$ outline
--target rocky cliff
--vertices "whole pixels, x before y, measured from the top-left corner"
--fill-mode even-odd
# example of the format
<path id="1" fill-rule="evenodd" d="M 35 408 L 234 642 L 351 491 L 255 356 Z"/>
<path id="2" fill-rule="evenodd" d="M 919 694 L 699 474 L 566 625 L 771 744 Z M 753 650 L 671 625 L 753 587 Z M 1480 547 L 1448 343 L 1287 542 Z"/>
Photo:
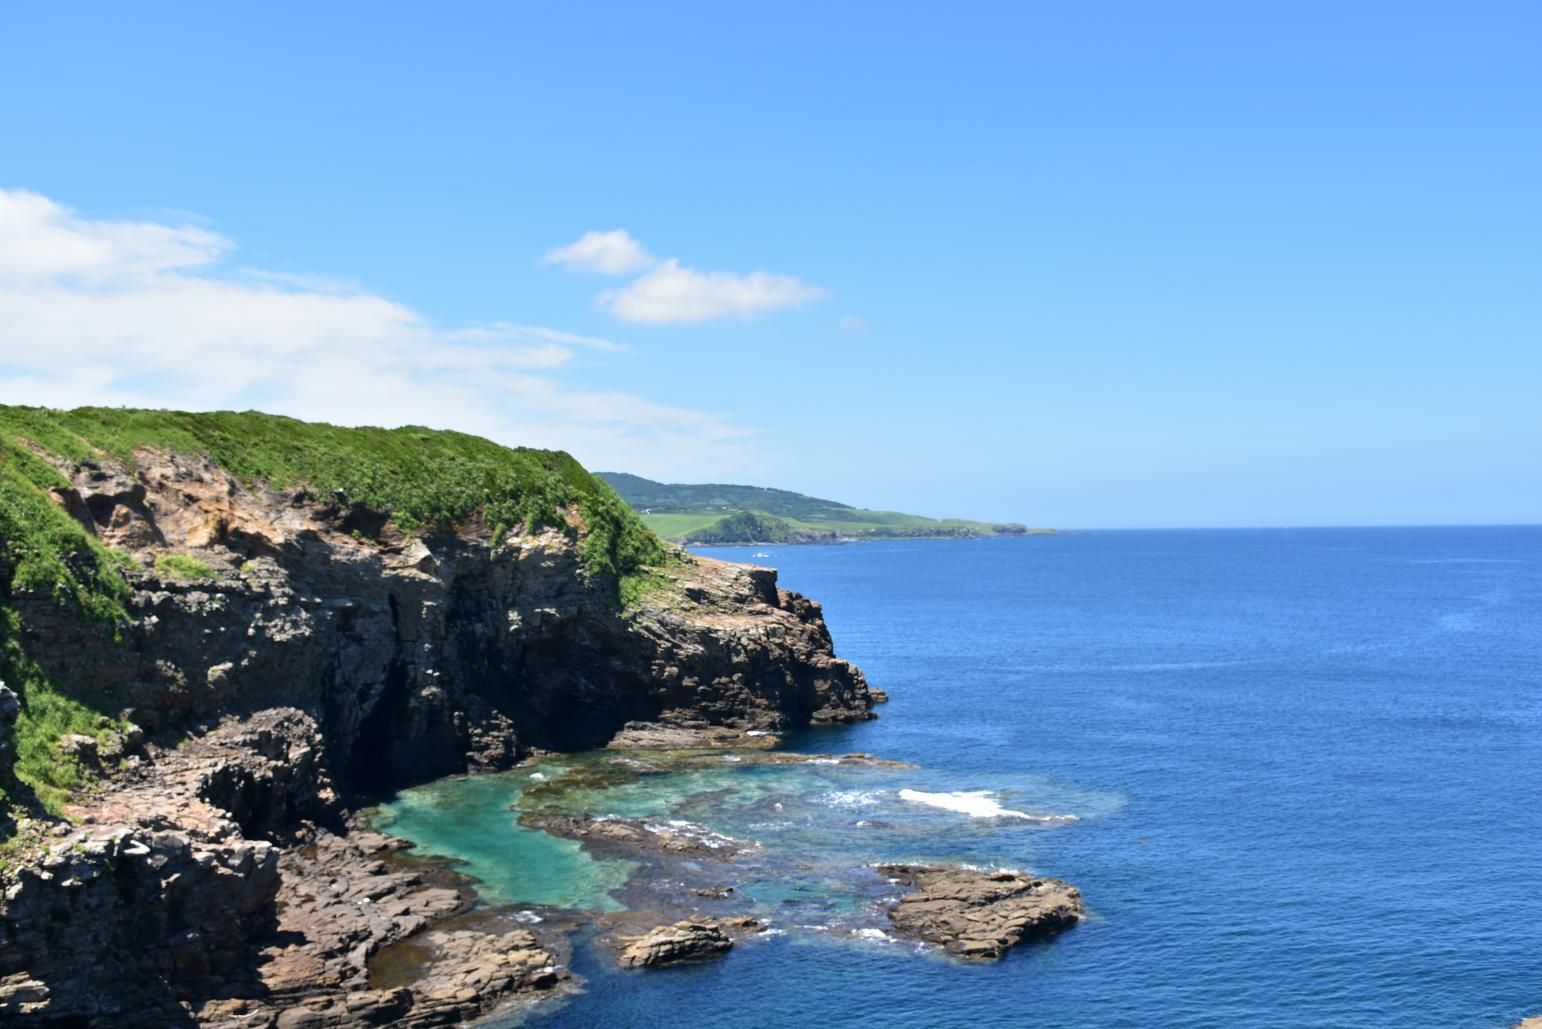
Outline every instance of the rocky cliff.
<path id="1" fill-rule="evenodd" d="M 348 801 L 445 774 L 506 768 L 532 750 L 600 746 L 630 722 L 768 730 L 869 717 L 874 698 L 858 669 L 835 657 L 817 604 L 776 587 L 775 573 L 666 552 L 649 567 L 596 571 L 583 505 L 558 504 L 558 525 L 528 518 L 505 529 L 475 510 L 454 523 L 403 528 L 395 512 L 301 482 L 280 487 L 222 466 L 206 454 L 149 446 L 69 458 L 25 438 L 12 441 L 12 459 L 43 461 L 48 501 L 118 565 L 123 617 L 96 618 L 14 571 L 30 555 L 0 533 L 7 591 L 8 669 L 26 667 L 30 677 L 101 712 L 97 730 L 48 741 L 52 756 L 83 776 L 57 818 L 26 805 L 27 784 L 0 768 L 17 803 L 0 913 L 0 1017 L 27 1015 L 41 1024 L 165 1024 L 178 1019 L 263 1025 L 298 1009 L 315 1025 L 455 1021 L 511 988 L 550 983 L 545 960 L 492 958 L 513 926 L 437 945 L 451 963 L 434 991 L 374 990 L 364 967 L 371 953 L 456 909 L 454 897 L 379 865 L 385 841 L 348 833 Z M 315 878 L 343 882 L 342 900 L 328 908 L 307 886 Z M 378 896 L 348 897 L 350 877 L 377 878 Z M 21 716 L 41 725 L 42 697 L 22 694 Z M 474 1000 L 454 1000 L 459 981 L 480 983 Z M 398 917 L 381 917 L 380 901 L 395 903 Z M 342 863 L 332 879 L 321 854 Z"/>

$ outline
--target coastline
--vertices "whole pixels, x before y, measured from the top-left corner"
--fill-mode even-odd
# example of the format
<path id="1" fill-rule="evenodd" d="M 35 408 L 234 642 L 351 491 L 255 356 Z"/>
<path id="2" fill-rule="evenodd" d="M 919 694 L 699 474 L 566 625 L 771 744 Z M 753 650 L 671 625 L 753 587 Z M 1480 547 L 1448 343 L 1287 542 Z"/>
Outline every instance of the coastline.
<path id="1" fill-rule="evenodd" d="M 671 540 L 674 545 L 691 548 L 706 547 L 770 547 L 793 546 L 828 546 L 852 544 L 927 541 L 956 541 L 961 542 L 994 539 L 1020 539 L 1082 535 L 1082 530 L 1032 529 L 1019 533 L 996 533 L 990 534 L 972 533 L 865 536 L 817 535 L 813 538 L 767 541 L 702 542 Z"/>
<path id="2" fill-rule="evenodd" d="M 568 507 L 565 527 L 498 533 L 475 517 L 452 530 L 400 532 L 384 513 L 325 494 L 240 480 L 208 458 L 141 448 L 132 460 L 58 461 L 54 509 L 61 537 L 116 550 L 123 622 L 92 621 L 45 591 L 18 590 L 10 597 L 40 683 L 81 696 L 98 680 L 122 685 L 106 714 L 58 740 L 54 760 L 79 774 L 55 815 L 36 802 L 21 806 L 0 869 L 0 1014 L 87 1025 L 269 1024 L 289 1009 L 303 1009 L 279 1024 L 439 1024 L 479 1016 L 496 997 L 560 987 L 561 950 L 539 929 L 500 917 L 465 922 L 467 895 L 442 868 L 399 863 L 400 844 L 355 820 L 355 800 L 454 774 L 506 770 L 535 754 L 592 749 L 640 719 L 666 730 L 743 735 L 869 719 L 882 693 L 869 690 L 861 670 L 836 656 L 818 604 L 777 587 L 775 573 L 673 551 L 626 584 L 586 563 L 583 507 Z M 424 943 L 422 982 L 376 986 L 371 956 L 411 936 Z M 0 745 L 10 741 L 23 705 L 0 703 Z"/>

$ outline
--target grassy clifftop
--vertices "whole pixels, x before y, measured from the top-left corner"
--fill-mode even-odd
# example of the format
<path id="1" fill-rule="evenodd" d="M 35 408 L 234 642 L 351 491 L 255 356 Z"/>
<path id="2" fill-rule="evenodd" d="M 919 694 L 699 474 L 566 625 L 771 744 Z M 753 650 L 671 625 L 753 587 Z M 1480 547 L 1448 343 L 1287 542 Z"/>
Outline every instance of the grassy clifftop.
<path id="1" fill-rule="evenodd" d="M 506 447 L 472 435 L 414 427 L 394 429 L 347 428 L 252 412 L 196 413 L 95 408 L 66 411 L 0 406 L 0 473 L 9 488 L 18 478 L 41 489 L 64 481 L 35 451 L 71 461 L 97 460 L 105 456 L 132 464 L 135 450 L 146 447 L 206 457 L 239 479 L 285 488 L 304 486 L 319 495 L 339 493 L 349 502 L 392 513 L 392 521 L 404 531 L 455 526 L 476 515 L 496 529 L 540 525 L 563 527 L 562 507 L 576 504 L 585 522 L 585 561 L 592 572 L 624 575 L 663 556 L 657 540 L 608 485 L 588 473 L 566 452 Z"/>
<path id="2" fill-rule="evenodd" d="M 578 535 L 563 514 L 574 507 L 582 518 L 581 551 L 589 573 L 615 577 L 623 597 L 629 582 L 665 559 L 664 546 L 608 485 L 588 473 L 567 453 L 502 446 L 471 435 L 413 427 L 396 429 L 344 428 L 252 412 L 195 413 L 94 408 L 65 411 L 0 405 L 0 677 L 21 699 L 21 711 L 10 740 L 13 755 L 0 754 L 0 809 L 10 804 L 3 768 L 13 760 L 16 776 L 8 790 L 31 790 L 46 804 L 57 804 L 80 779 L 83 770 L 55 746 L 63 734 L 103 735 L 118 727 L 109 683 L 96 696 L 75 696 L 54 685 L 24 650 L 24 626 L 11 598 L 19 591 L 46 595 L 84 618 L 112 625 L 126 621 L 126 556 L 110 551 L 52 500 L 50 489 L 68 484 L 54 462 L 97 462 L 111 458 L 132 466 L 136 450 L 148 448 L 207 458 L 241 481 L 307 490 L 390 513 L 391 522 L 406 532 L 453 528 L 479 518 L 495 531 L 550 526 Z"/>

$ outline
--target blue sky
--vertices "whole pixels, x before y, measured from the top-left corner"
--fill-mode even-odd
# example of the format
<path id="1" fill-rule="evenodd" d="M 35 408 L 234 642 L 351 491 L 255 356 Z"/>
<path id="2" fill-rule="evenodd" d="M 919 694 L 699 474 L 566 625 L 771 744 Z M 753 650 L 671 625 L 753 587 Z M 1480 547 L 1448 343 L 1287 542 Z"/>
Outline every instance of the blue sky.
<path id="1" fill-rule="evenodd" d="M 719 479 L 783 486 L 870 506 L 1064 526 L 1538 522 L 1542 509 L 1542 8 L 1533 3 L 1170 3 L 1075 4 L 543 5 L 490 4 L 6 5 L 0 25 L 0 400 L 259 407 L 340 421 L 422 422 L 571 450 L 589 465 L 675 480 Z"/>

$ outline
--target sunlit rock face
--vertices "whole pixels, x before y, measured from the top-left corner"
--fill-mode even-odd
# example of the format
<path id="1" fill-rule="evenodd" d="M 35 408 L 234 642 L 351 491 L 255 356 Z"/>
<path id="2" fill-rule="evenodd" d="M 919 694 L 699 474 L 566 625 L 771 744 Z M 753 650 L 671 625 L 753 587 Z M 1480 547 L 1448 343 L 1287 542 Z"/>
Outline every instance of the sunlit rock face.
<path id="1" fill-rule="evenodd" d="M 574 532 L 495 533 L 480 523 L 418 537 L 394 530 L 385 515 L 330 498 L 242 483 L 205 459 L 142 451 L 132 468 L 110 462 L 61 468 L 71 485 L 54 489 L 58 505 L 127 560 L 129 625 L 91 624 L 42 595 L 16 594 L 29 652 L 62 687 L 110 683 L 133 730 L 80 753 L 109 784 L 70 812 L 82 828 L 10 869 L 0 923 L 0 1013 L 76 1024 L 165 1024 L 171 1016 L 217 1021 L 258 1012 L 263 991 L 288 990 L 331 1018 L 352 1010 L 337 997 L 369 990 L 366 964 L 372 954 L 456 910 L 460 900 L 386 868 L 387 840 L 348 832 L 348 802 L 446 774 L 507 768 L 534 749 L 567 750 L 603 745 L 628 724 L 757 732 L 870 718 L 873 698 L 860 671 L 835 656 L 818 605 L 776 587 L 774 573 L 677 554 L 624 606 L 614 580 L 585 570 L 581 516 L 573 509 Z M 358 1009 L 394 1019 L 472 1017 L 504 992 L 554 985 L 545 943 L 518 936 L 520 961 L 487 956 L 521 928 L 499 925 L 439 941 L 429 963 L 449 962 L 416 993 L 374 991 Z M 191 577 L 158 568 L 170 553 L 207 572 Z M 332 905 L 321 880 L 347 900 Z"/>

